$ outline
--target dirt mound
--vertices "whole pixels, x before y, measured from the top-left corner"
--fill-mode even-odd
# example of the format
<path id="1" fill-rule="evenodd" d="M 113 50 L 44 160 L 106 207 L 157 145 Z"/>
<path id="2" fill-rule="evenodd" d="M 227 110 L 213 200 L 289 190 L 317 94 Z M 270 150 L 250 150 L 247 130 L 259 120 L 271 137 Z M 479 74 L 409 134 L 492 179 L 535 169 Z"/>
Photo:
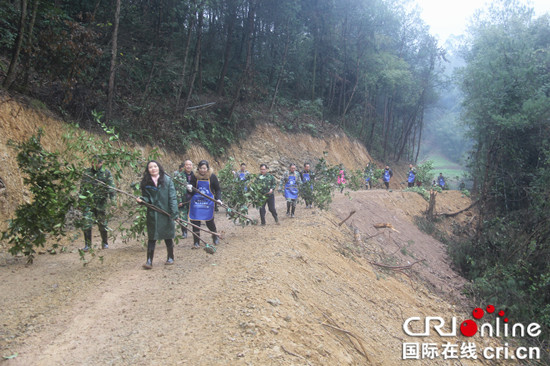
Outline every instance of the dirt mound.
<path id="1" fill-rule="evenodd" d="M 358 229 L 364 238 L 371 238 L 370 244 L 366 249 L 374 258 L 379 257 L 379 261 L 392 262 L 384 264 L 395 266 L 405 266 L 417 262 L 421 265 L 414 266 L 414 272 L 421 277 L 423 283 L 430 286 L 437 293 L 446 295 L 450 302 L 464 302 L 465 298 L 460 293 L 465 281 L 450 268 L 450 261 L 447 257 L 445 247 L 431 236 L 421 233 L 414 223 L 414 218 L 423 216 L 429 203 L 418 193 L 412 192 L 377 190 L 347 192 L 348 199 L 338 199 L 332 207 L 332 211 L 341 219 L 345 219 L 353 210 L 357 212 L 346 222 L 354 228 Z M 436 211 L 449 213 L 458 211 L 469 206 L 471 200 L 457 191 L 444 191 L 437 196 Z M 378 224 L 391 224 L 391 229 L 374 227 Z M 446 226 L 450 224 L 452 220 L 447 220 Z"/>

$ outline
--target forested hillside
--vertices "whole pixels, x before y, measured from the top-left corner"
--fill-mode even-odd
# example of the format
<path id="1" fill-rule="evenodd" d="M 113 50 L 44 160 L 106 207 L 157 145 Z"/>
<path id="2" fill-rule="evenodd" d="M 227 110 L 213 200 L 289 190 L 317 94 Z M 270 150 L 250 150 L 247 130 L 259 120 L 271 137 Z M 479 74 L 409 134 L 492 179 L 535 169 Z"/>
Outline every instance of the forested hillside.
<path id="1" fill-rule="evenodd" d="M 225 146 L 246 134 L 259 116 L 266 116 L 286 130 L 315 133 L 320 120 L 342 127 L 355 135 L 382 160 L 407 158 L 414 159 L 418 156 L 422 132 L 424 108 L 434 99 L 434 89 L 443 53 L 416 12 L 406 9 L 404 4 L 379 0 L 287 0 L 275 1 L 241 0 L 207 1 L 198 0 L 108 1 L 67 1 L 13 0 L 0 3 L 0 64 L 5 88 L 31 95 L 89 128 L 93 127 L 91 110 L 104 111 L 106 124 L 117 127 L 128 138 L 149 142 L 181 150 L 199 141 L 215 155 L 223 154 Z"/>
<path id="2" fill-rule="evenodd" d="M 466 65 L 457 76 L 464 95 L 464 119 L 474 143 L 469 166 L 480 207 L 475 237 L 453 248 L 456 262 L 466 276 L 474 281 L 473 292 L 475 296 L 505 303 L 525 319 L 536 318 L 548 328 L 550 321 L 550 213 L 548 204 L 550 193 L 550 16 L 535 18 L 532 10 L 514 3 L 501 2 L 480 13 L 472 26 L 470 39 L 464 53 Z"/>

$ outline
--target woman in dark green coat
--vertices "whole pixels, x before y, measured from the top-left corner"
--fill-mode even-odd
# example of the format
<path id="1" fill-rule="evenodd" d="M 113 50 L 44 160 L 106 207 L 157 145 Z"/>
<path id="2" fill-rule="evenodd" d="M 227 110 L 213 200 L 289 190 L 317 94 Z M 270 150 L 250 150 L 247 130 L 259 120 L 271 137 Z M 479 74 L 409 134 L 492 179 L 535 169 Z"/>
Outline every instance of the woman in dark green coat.
<path id="1" fill-rule="evenodd" d="M 151 269 L 152 265 L 155 247 L 157 240 L 164 240 L 167 248 L 167 257 L 166 265 L 171 265 L 174 263 L 173 242 L 175 235 L 175 228 L 174 221 L 178 216 L 178 208 L 176 191 L 173 181 L 165 173 L 160 163 L 152 160 L 148 162 L 140 185 L 142 196 L 136 200 L 140 203 L 145 202 L 153 205 L 169 213 L 170 216 L 165 215 L 150 208 L 147 211 L 147 227 L 148 237 L 147 260 L 142 268 Z"/>

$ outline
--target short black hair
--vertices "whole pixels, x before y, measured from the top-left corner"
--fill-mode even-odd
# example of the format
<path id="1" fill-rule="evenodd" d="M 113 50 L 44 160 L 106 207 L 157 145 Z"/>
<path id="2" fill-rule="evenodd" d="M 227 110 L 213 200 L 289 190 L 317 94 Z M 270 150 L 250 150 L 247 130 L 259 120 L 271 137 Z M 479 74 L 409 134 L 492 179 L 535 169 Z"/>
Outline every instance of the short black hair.
<path id="1" fill-rule="evenodd" d="M 243 164 L 242 162 L 240 166 L 243 167 L 241 166 L 246 166 L 246 165 L 243 161 Z"/>
<path id="2" fill-rule="evenodd" d="M 197 167 L 199 168 L 203 165 L 206 165 L 209 170 L 209 164 L 207 160 L 202 160 L 198 163 Z"/>
<path id="3" fill-rule="evenodd" d="M 265 164 L 260 164 L 260 168 L 265 167 L 267 170 L 268 168 L 266 164 Z"/>

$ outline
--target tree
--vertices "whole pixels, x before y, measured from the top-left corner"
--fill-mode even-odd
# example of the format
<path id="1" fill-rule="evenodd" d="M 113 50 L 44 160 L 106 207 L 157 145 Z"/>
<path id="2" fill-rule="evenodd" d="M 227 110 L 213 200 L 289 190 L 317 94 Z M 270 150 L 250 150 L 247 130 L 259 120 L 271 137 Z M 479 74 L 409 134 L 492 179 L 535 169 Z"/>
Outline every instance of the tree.
<path id="1" fill-rule="evenodd" d="M 548 92 L 550 53 L 550 27 L 546 18 L 534 19 L 532 10 L 514 1 L 500 1 L 479 14 L 470 32 L 471 38 L 464 55 L 467 64 L 459 73 L 464 99 L 464 116 L 474 143 L 470 158 L 470 171 L 474 178 L 474 187 L 478 196 L 480 210 L 474 239 L 451 247 L 451 252 L 465 276 L 473 281 L 471 290 L 480 298 L 507 305 L 518 320 L 536 320 L 542 324 L 547 338 L 550 324 L 550 280 L 550 217 L 546 201 L 549 195 L 547 178 L 550 167 L 548 159 L 550 123 L 550 98 Z"/>
<path id="2" fill-rule="evenodd" d="M 106 118 L 107 122 L 111 119 L 112 115 L 113 101 L 115 92 L 114 88 L 116 71 L 116 66 L 118 34 L 120 15 L 121 0 L 116 0 L 116 4 L 114 18 L 114 25 L 112 37 L 111 60 L 109 76 L 108 93 L 108 98 Z"/>
<path id="3" fill-rule="evenodd" d="M 3 83 L 3 87 L 7 89 L 11 87 L 13 82 L 15 78 L 18 61 L 22 46 L 25 33 L 27 10 L 27 0 L 20 0 L 20 10 L 19 29 L 13 50 L 9 68 Z"/>

